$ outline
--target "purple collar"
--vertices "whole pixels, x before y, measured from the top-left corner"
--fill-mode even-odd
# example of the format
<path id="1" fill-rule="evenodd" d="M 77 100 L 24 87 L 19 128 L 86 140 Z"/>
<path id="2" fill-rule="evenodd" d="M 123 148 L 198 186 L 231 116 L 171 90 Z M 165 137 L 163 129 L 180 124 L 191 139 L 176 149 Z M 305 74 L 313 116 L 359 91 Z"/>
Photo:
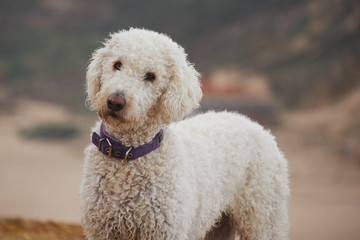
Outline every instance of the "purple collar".
<path id="1" fill-rule="evenodd" d="M 153 151 L 159 147 L 161 142 L 163 138 L 163 130 L 157 133 L 155 137 L 148 143 L 135 148 L 125 146 L 120 142 L 113 138 L 107 133 L 103 123 L 101 123 L 100 131 L 100 135 L 93 131 L 92 138 L 92 143 L 96 145 L 101 153 L 117 159 L 124 159 L 125 161 L 129 161 L 143 156 Z"/>

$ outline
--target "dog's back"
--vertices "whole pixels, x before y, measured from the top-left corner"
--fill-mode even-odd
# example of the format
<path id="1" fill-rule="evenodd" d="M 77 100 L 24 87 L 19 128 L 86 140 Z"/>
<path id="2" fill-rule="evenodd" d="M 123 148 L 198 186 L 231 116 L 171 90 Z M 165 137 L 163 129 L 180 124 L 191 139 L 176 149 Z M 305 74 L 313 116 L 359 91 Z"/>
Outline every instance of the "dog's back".
<path id="1" fill-rule="evenodd" d="M 183 153 L 191 169 L 195 169 L 196 175 L 196 183 L 198 187 L 194 193 L 198 200 L 198 206 L 193 232 L 197 234 L 199 226 L 209 229 L 214 223 L 214 219 L 218 218 L 225 213 L 230 216 L 238 232 L 244 234 L 243 239 L 258 239 L 265 234 L 270 239 L 286 239 L 288 231 L 287 206 L 287 200 L 289 195 L 287 162 L 278 148 L 273 136 L 261 126 L 244 116 L 235 113 L 223 112 L 209 112 L 179 122 L 173 125 L 173 129 L 183 142 Z M 244 235 L 259 236 L 254 238 L 246 237 Z"/>

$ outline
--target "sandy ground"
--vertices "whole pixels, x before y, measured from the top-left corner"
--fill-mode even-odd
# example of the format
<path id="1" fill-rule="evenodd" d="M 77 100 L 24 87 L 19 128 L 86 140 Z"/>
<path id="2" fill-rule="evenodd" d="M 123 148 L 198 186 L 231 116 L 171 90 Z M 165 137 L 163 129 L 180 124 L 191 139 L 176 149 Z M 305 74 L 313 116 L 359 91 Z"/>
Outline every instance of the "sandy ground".
<path id="1" fill-rule="evenodd" d="M 21 102 L 15 113 L 0 116 L 0 216 L 15 216 L 43 220 L 58 220 L 70 222 L 79 222 L 79 198 L 78 194 L 81 178 L 81 174 L 83 151 L 89 140 L 88 134 L 90 123 L 83 119 L 79 119 L 71 115 L 59 107 L 37 102 Z M 81 136 L 71 141 L 50 141 L 32 140 L 24 139 L 19 133 L 20 129 L 24 129 L 40 124 L 49 122 L 71 122 L 75 124 L 80 128 L 82 132 Z"/>
<path id="2" fill-rule="evenodd" d="M 88 119 L 82 116 L 74 116 L 57 106 L 36 102 L 21 102 L 15 113 L 0 114 L 0 217 L 13 217 L 18 216 L 29 219 L 52 220 L 79 223 L 79 200 L 78 193 L 81 176 L 83 149 L 89 142 L 89 128 L 95 119 Z M 273 130 L 273 134 L 277 137 L 280 147 L 288 158 L 291 176 L 291 185 L 292 195 L 289 207 L 291 226 L 290 239 L 295 240 L 323 240 L 341 239 L 345 240 L 360 239 L 360 171 L 357 167 L 350 164 L 343 164 L 329 148 L 322 144 L 306 140 L 309 119 L 301 113 L 284 114 L 282 126 Z M 73 140 L 67 141 L 51 141 L 29 140 L 23 138 L 18 134 L 19 130 L 39 124 L 53 121 L 60 122 L 72 122 L 81 129 L 82 134 Z M 317 111 L 307 114 L 315 119 Z"/>
<path id="3" fill-rule="evenodd" d="M 289 208 L 291 225 L 290 239 L 325 239 L 329 240 L 342 239 L 347 240 L 360 239 L 360 169 L 358 163 L 339 154 L 339 146 L 343 140 L 344 131 L 354 119 L 354 112 L 359 111 L 360 101 L 360 89 L 356 89 L 353 93 L 336 103 L 318 108 L 283 114 L 281 126 L 272 132 L 277 136 L 280 148 L 284 151 L 289 163 L 290 170 L 292 195 Z"/>
<path id="4" fill-rule="evenodd" d="M 321 146 L 305 144 L 300 129 L 294 129 L 293 126 L 287 125 L 280 129 L 274 131 L 279 143 L 280 148 L 284 151 L 289 162 L 291 185 L 291 197 L 289 207 L 290 221 L 291 225 L 290 234 L 290 239 L 295 240 L 311 239 L 318 240 L 330 240 L 343 239 L 345 240 L 360 239 L 360 176 L 358 167 L 350 165 L 344 165 L 340 163 L 335 154 L 326 149 L 322 149 Z M 290 118 L 294 116 L 287 116 Z"/>

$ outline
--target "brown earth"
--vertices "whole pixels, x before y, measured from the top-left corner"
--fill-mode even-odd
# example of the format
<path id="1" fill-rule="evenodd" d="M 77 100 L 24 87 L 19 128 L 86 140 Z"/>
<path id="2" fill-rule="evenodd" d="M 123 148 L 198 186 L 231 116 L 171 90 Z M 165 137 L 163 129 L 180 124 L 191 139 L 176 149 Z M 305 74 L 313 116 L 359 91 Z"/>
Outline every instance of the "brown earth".
<path id="1" fill-rule="evenodd" d="M 13 113 L 0 113 L 0 219 L 0 239 L 81 239 L 80 229 L 78 225 L 65 225 L 59 222 L 79 223 L 79 203 L 78 192 L 81 179 L 81 170 L 84 147 L 89 143 L 89 129 L 96 118 L 73 115 L 58 106 L 37 102 L 21 101 Z M 339 146 L 344 140 L 344 131 L 354 119 L 353 110 L 360 104 L 360 91 L 356 91 L 341 102 L 317 109 L 303 110 L 283 114 L 281 124 L 272 130 L 289 162 L 292 195 L 289 208 L 291 227 L 290 240 L 311 239 L 317 240 L 360 239 L 360 169 L 356 159 L 357 153 L 355 148 L 347 148 L 354 152 L 344 155 Z M 81 134 L 72 140 L 56 141 L 29 140 L 21 137 L 18 130 L 49 122 L 71 122 L 81 130 Z M 36 221 L 21 220 L 15 216 L 24 219 L 36 219 Z"/>
<path id="2" fill-rule="evenodd" d="M 85 239 L 80 226 L 76 224 L 68 224 L 51 221 L 43 222 L 45 221 L 26 220 L 18 218 L 11 219 L 0 219 L 0 239 L 5 240 L 27 240 L 31 239 L 42 240 L 78 240 Z"/>

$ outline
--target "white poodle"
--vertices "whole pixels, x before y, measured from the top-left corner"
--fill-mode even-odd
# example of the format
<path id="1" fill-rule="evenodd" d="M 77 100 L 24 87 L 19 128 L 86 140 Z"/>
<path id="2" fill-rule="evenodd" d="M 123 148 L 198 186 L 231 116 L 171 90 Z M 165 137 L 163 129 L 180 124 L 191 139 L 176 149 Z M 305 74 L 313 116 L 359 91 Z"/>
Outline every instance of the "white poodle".
<path id="1" fill-rule="evenodd" d="M 259 125 L 241 115 L 227 112 L 210 112 L 182 120 L 188 114 L 197 107 L 202 96 L 199 80 L 199 75 L 191 64 L 187 61 L 184 49 L 165 35 L 142 29 L 132 29 L 112 34 L 103 47 L 95 51 L 87 73 L 87 87 L 88 97 L 91 107 L 98 112 L 101 119 L 93 129 L 92 144 L 86 148 L 81 189 L 81 221 L 87 238 L 92 240 L 107 239 L 152 239 L 156 240 L 167 239 L 183 240 L 188 239 L 235 239 L 233 238 L 263 240 L 267 239 L 280 240 L 288 238 L 287 202 L 289 195 L 287 162 L 278 148 L 273 136 Z"/>

